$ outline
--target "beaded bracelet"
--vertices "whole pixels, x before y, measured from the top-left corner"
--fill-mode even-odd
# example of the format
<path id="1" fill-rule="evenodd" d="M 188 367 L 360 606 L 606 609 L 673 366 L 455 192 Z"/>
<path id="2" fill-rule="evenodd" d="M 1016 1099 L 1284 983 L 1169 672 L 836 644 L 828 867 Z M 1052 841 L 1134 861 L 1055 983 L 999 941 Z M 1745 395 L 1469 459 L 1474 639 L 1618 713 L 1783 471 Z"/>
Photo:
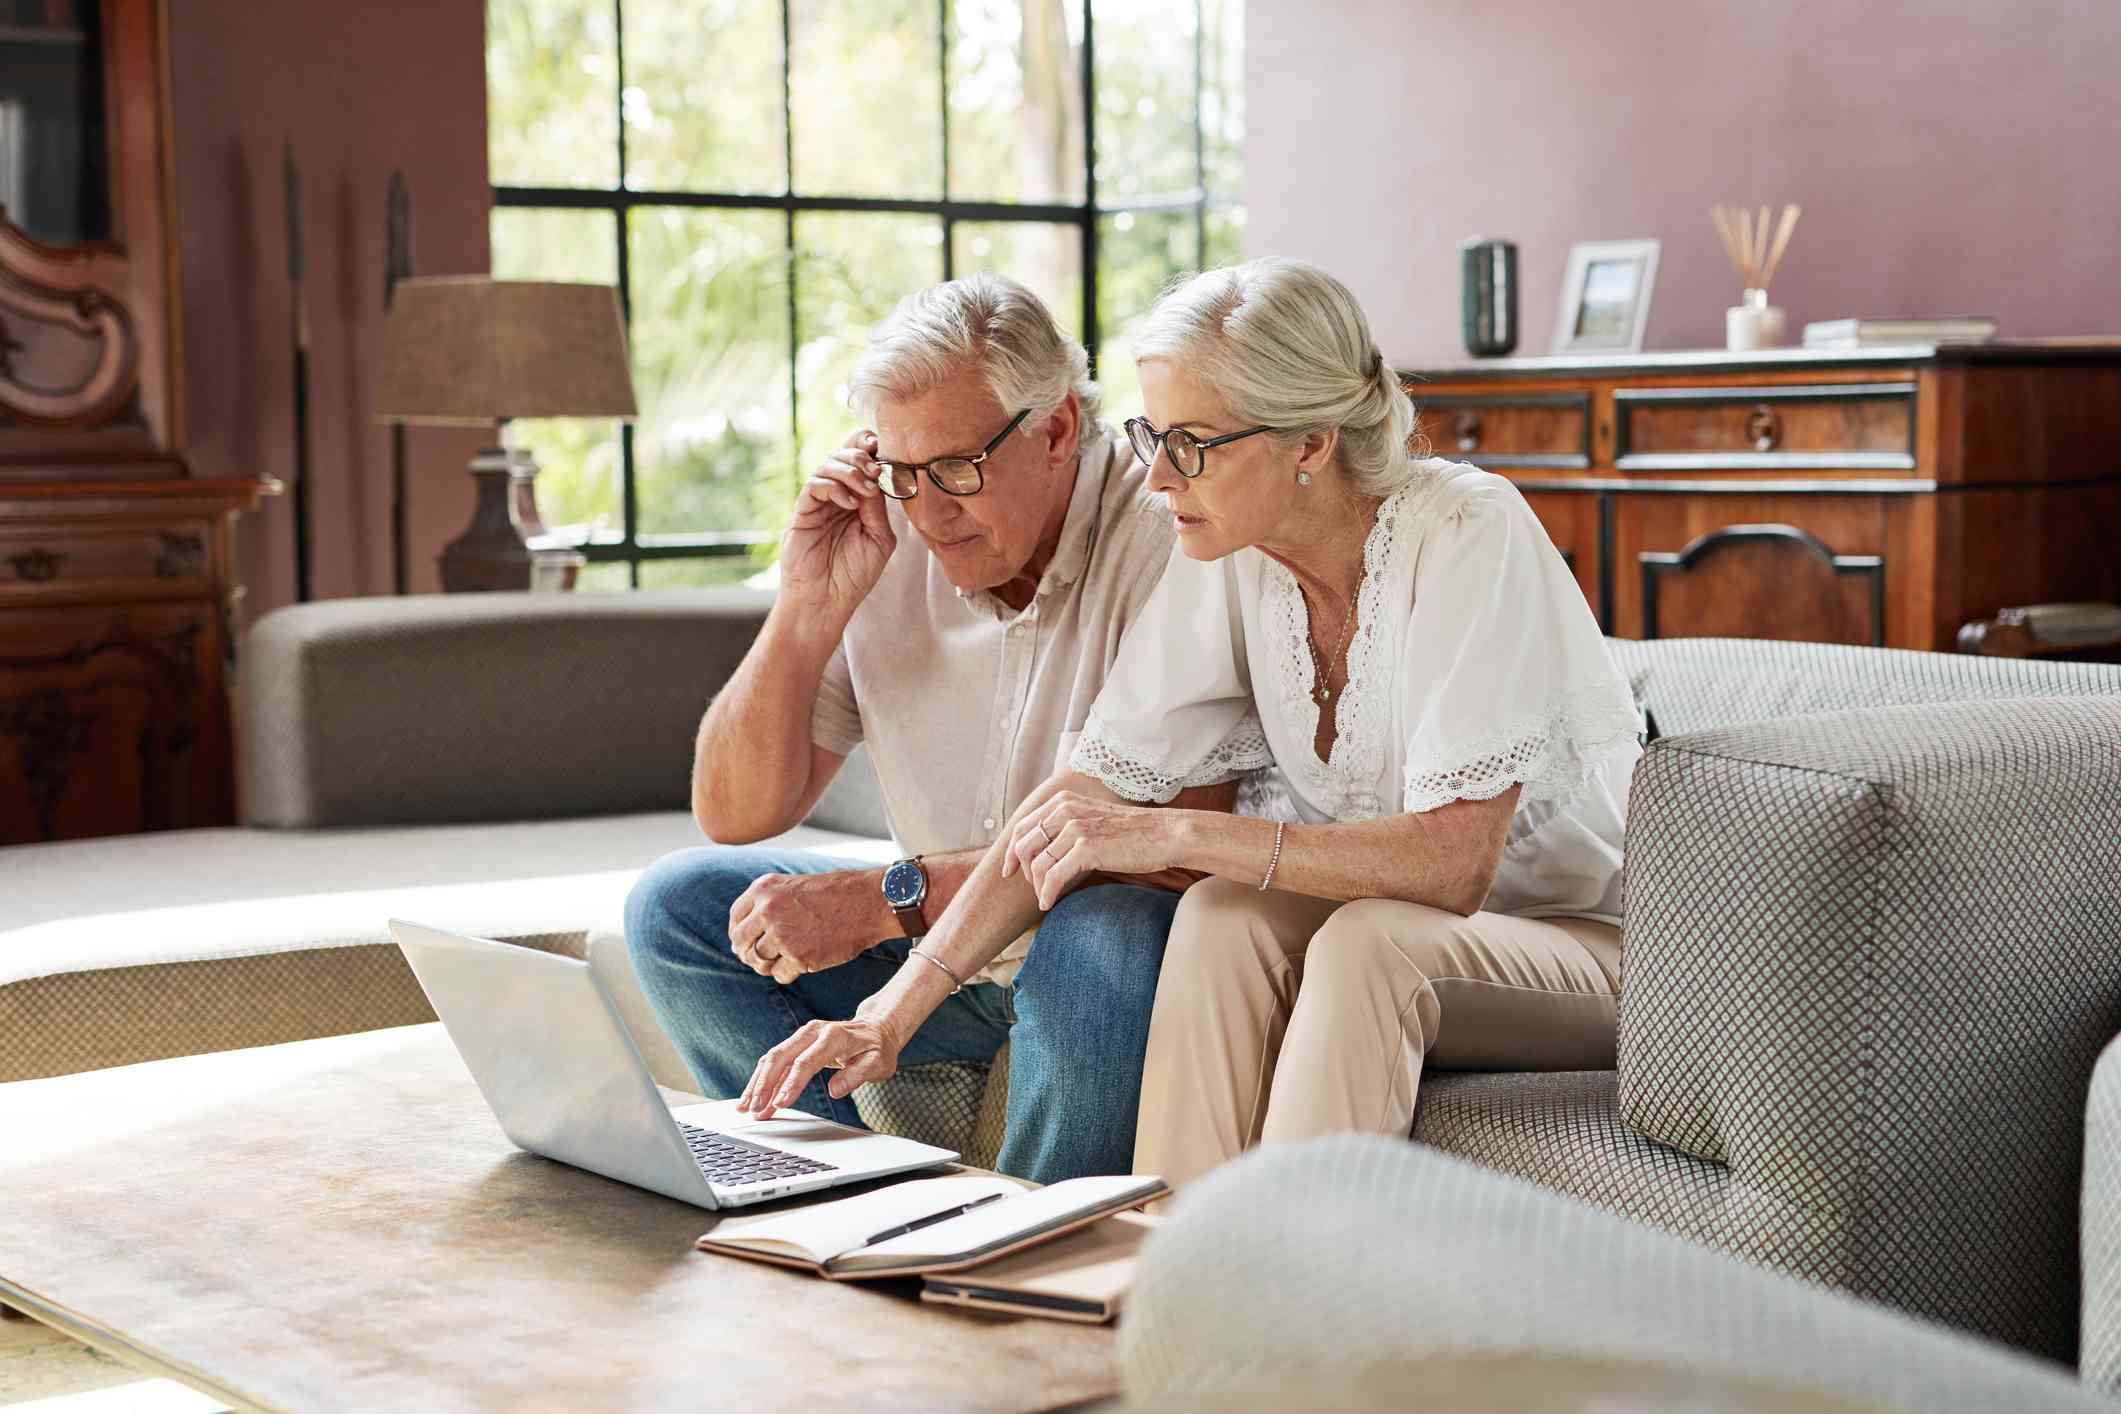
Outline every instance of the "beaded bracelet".
<path id="1" fill-rule="evenodd" d="M 1269 890 L 1281 856 L 1285 826 L 1285 822 L 1277 822 L 1274 842 L 1269 864 L 1259 888 L 1263 892 Z"/>
<path id="2" fill-rule="evenodd" d="M 911 956 L 918 957 L 941 970 L 953 981 L 953 989 L 951 995 L 955 995 L 963 989 L 963 980 L 937 958 L 916 948 L 908 949 Z"/>

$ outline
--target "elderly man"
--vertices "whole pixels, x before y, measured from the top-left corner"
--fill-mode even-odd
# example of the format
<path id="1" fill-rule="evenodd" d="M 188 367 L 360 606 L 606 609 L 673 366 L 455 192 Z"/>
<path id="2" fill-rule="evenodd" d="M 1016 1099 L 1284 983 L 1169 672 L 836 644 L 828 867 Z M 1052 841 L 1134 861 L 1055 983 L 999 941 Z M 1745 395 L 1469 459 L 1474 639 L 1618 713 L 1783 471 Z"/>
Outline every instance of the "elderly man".
<path id="1" fill-rule="evenodd" d="M 801 493 L 782 547 L 779 596 L 753 648 L 701 723 L 694 766 L 694 810 L 707 835 L 729 846 L 776 836 L 802 820 L 857 742 L 865 742 L 904 859 L 884 870 L 858 870 L 810 853 L 715 846 L 678 852 L 650 868 L 627 901 L 626 936 L 643 987 L 707 1095 L 737 1097 L 763 1054 L 810 1021 L 844 1021 L 900 968 L 935 965 L 911 952 L 1028 793 L 1067 760 L 1122 637 L 1166 565 L 1173 534 L 1125 440 L 1103 425 L 1085 354 L 1027 289 L 983 274 L 911 295 L 876 333 L 852 378 L 854 406 L 872 421 L 819 468 Z M 1045 1182 L 1130 1169 L 1142 1059 L 1164 943 L 1182 878 L 1101 882 L 1071 894 L 938 1009 L 898 1053 L 899 1064 L 988 1059 L 1013 1038 L 1002 1171 Z M 855 1106 L 817 1077 L 793 1104 L 856 1125 Z M 1178 804 L 1226 809 L 1232 786 L 1182 794 Z"/>

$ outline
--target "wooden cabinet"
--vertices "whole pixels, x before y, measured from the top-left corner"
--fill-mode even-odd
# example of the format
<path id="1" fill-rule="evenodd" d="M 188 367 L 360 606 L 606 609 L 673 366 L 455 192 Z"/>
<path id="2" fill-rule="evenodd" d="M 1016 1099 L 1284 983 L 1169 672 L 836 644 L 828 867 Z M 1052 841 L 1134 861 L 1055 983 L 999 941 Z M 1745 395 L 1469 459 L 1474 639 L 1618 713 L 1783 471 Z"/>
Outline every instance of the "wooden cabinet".
<path id="1" fill-rule="evenodd" d="M 12 739 L 15 750 L 0 756 L 0 836 L 14 840 L 38 840 L 226 822 L 230 817 L 227 718 L 214 697 L 224 641 L 214 608 L 208 603 L 183 601 L 76 609 L 39 615 L 19 626 L 1 666 L 11 684 L 0 706 L 0 734 Z"/>
<path id="2" fill-rule="evenodd" d="M 231 822 L 234 815 L 227 678 L 232 656 L 230 524 L 268 489 L 262 480 L 193 478 L 184 457 L 169 146 L 166 14 L 160 0 L 45 0 L 32 22 L 0 27 L 0 88 L 14 96 L 23 164 L 3 175 L 21 210 L 0 209 L 0 844 Z"/>
<path id="3" fill-rule="evenodd" d="M 1855 351 L 1771 350 L 1756 354 L 1690 353 L 1498 360 L 1403 370 L 1419 411 L 1418 433 L 1436 454 L 1472 462 L 1513 478 L 1571 567 L 1606 631 L 1627 637 L 1744 636 L 1951 650 L 1960 625 L 2012 605 L 2061 600 L 2121 600 L 2121 344 L 2027 343 L 1956 347 L 1916 346 Z"/>

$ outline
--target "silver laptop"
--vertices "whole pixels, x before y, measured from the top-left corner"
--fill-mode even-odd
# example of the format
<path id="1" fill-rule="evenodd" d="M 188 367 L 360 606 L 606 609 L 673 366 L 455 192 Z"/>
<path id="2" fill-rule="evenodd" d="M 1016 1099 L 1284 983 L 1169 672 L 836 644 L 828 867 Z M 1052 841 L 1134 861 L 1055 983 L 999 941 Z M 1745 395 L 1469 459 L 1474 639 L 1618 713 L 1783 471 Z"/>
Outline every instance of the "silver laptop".
<path id="1" fill-rule="evenodd" d="M 866 1131 L 786 1108 L 768 1120 L 741 1115 L 733 1099 L 673 1108 L 663 1099 L 611 1000 L 585 961 L 392 920 L 393 936 L 508 1138 L 525 1150 L 708 1209 L 727 1208 L 948 1163 L 957 1152 Z"/>

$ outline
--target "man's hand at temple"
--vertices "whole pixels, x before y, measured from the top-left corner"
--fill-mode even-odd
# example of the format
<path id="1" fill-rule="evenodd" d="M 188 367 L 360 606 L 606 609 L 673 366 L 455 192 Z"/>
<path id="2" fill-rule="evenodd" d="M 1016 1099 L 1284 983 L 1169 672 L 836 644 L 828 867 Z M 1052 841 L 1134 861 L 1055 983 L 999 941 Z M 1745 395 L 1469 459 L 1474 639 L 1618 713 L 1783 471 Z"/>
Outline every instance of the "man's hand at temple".
<path id="1" fill-rule="evenodd" d="M 823 630 L 835 638 L 875 584 L 897 544 L 887 512 L 886 500 L 877 484 L 873 455 L 877 446 L 876 434 L 865 429 L 856 431 L 813 472 L 799 496 L 783 539 L 779 564 L 780 595 L 819 617 Z"/>

